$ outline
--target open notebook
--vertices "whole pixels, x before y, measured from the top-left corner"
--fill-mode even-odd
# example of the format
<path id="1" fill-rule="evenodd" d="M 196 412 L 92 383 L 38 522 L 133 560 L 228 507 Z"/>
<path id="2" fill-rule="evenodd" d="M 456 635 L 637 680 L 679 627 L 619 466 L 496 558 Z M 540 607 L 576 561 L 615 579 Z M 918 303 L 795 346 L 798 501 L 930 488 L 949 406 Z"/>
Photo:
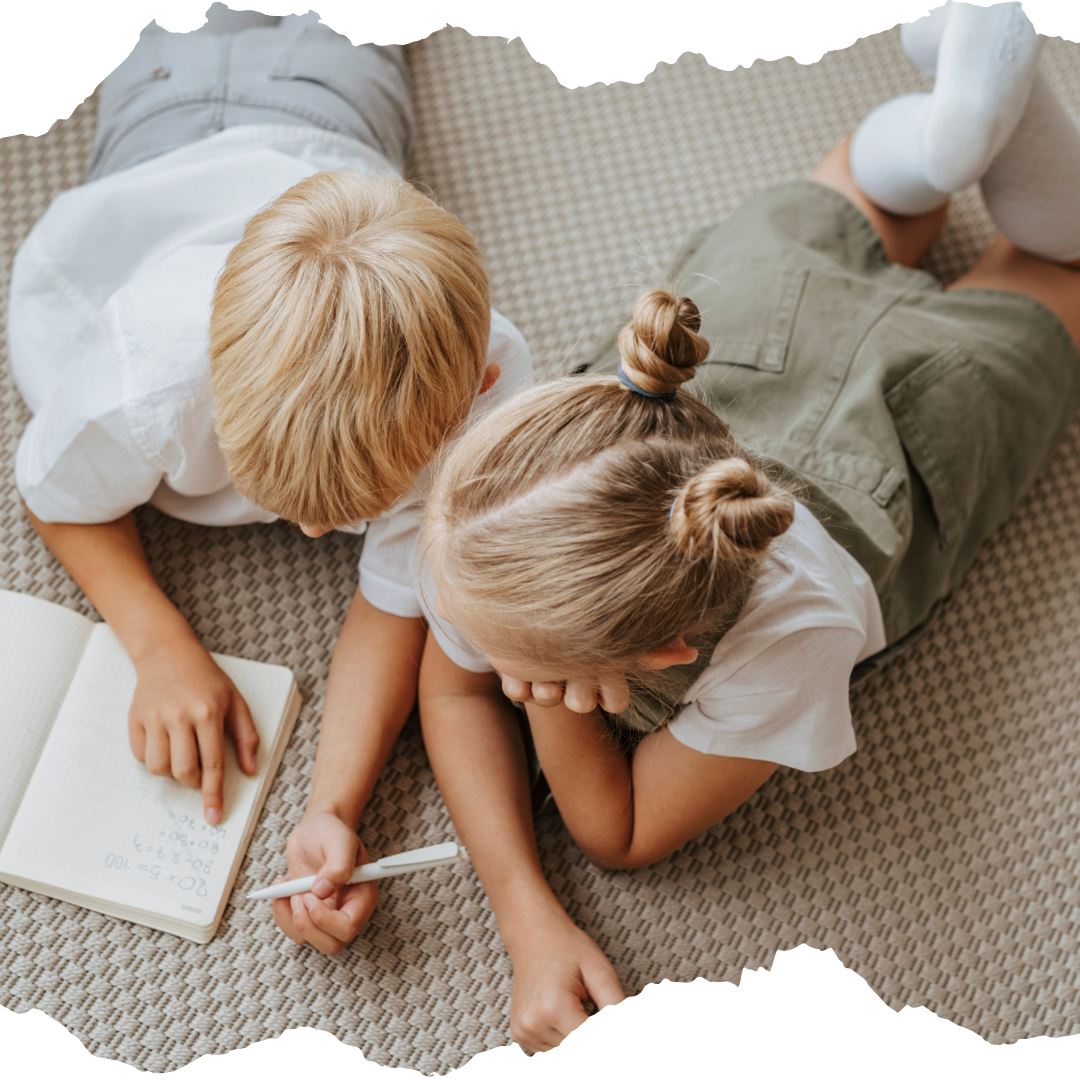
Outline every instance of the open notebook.
<path id="1" fill-rule="evenodd" d="M 135 668 L 110 627 L 47 601 L 0 589 L 0 881 L 202 942 L 212 940 L 243 857 L 299 711 L 301 700 L 293 674 L 285 667 L 214 655 L 249 704 L 260 738 L 258 775 L 246 778 L 228 744 L 223 822 L 214 828 L 203 821 L 201 793 L 166 777 L 152 776 L 134 757 L 128 744 L 127 717 L 136 686 Z"/>

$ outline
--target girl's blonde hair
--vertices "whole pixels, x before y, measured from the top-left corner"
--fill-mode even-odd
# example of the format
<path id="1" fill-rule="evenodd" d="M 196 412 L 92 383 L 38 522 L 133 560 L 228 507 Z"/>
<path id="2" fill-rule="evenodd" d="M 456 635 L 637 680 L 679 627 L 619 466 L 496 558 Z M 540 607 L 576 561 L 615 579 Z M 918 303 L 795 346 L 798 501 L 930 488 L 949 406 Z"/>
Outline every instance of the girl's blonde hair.
<path id="1" fill-rule="evenodd" d="M 228 471 L 237 489 L 253 502 L 291 521 L 318 528 L 334 528 L 377 516 L 410 488 L 416 476 L 464 419 L 483 379 L 490 326 L 489 283 L 476 242 L 463 223 L 402 180 L 345 170 L 319 173 L 297 184 L 247 224 L 218 281 L 213 303 L 209 348 L 215 422 Z"/>
<path id="2" fill-rule="evenodd" d="M 441 609 L 479 648 L 500 658 L 524 659 L 566 677 L 618 666 L 642 682 L 648 678 L 635 661 L 680 637 L 691 643 L 732 623 L 746 597 L 763 553 L 794 519 L 794 499 L 771 482 L 711 410 L 680 387 L 709 352 L 694 303 L 656 289 L 638 298 L 632 322 L 618 338 L 624 376 L 651 395 L 676 392 L 673 400 L 655 400 L 636 392 L 614 376 L 569 377 L 546 382 L 517 396 L 465 433 L 440 460 L 427 511 L 425 535 Z"/>

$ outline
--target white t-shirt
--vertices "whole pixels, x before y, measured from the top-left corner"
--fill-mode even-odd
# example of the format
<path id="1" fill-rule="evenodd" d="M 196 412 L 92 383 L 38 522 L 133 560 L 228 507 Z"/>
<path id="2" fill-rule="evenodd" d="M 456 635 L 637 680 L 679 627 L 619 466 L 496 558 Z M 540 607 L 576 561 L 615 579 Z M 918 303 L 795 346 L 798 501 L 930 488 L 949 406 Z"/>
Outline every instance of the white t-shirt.
<path id="1" fill-rule="evenodd" d="M 229 129 L 136 166 L 60 194 L 20 247 L 13 267 L 8 320 L 9 353 L 17 385 L 33 414 L 16 454 L 16 486 L 31 510 L 42 520 L 84 523 L 112 521 L 147 501 L 169 515 L 198 524 L 227 525 L 274 521 L 276 516 L 249 502 L 231 484 L 213 427 L 207 344 L 213 290 L 226 258 L 252 216 L 295 183 L 319 171 L 340 168 L 399 175 L 384 157 L 355 139 L 317 129 L 286 125 L 251 125 Z M 395 615 L 418 616 L 411 566 L 421 507 L 412 492 L 370 525 L 361 561 L 361 589 L 371 604 Z M 493 311 L 488 361 L 500 365 L 501 377 L 477 402 L 470 416 L 497 405 L 532 380 L 531 356 L 523 337 L 507 319 Z"/>
<path id="2" fill-rule="evenodd" d="M 683 696 L 680 710 L 668 726 L 672 735 L 685 745 L 703 753 L 767 760 L 809 772 L 832 768 L 857 749 L 849 706 L 849 680 L 854 665 L 886 647 L 880 604 L 869 577 L 860 564 L 831 537 L 808 509 L 797 503 L 793 525 L 771 545 L 739 619 L 718 644 L 709 665 Z M 429 605 L 434 593 L 429 573 L 424 572 L 423 602 L 436 639 L 451 660 L 470 671 L 491 671 L 484 657 L 469 646 L 455 629 L 433 617 Z"/>

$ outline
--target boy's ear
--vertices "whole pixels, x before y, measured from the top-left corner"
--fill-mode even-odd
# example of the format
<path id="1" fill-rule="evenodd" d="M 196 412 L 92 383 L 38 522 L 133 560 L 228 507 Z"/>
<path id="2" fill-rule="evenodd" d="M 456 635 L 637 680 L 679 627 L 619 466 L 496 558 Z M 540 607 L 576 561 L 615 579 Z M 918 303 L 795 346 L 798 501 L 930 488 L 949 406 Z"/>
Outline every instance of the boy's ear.
<path id="1" fill-rule="evenodd" d="M 672 642 L 640 658 L 639 663 L 644 667 L 650 670 L 662 670 L 672 666 L 692 663 L 698 657 L 698 650 L 687 645 L 681 636 Z"/>
<path id="2" fill-rule="evenodd" d="M 486 366 L 482 383 L 478 391 L 478 396 L 487 392 L 495 383 L 501 374 L 501 370 L 498 364 L 492 363 Z"/>

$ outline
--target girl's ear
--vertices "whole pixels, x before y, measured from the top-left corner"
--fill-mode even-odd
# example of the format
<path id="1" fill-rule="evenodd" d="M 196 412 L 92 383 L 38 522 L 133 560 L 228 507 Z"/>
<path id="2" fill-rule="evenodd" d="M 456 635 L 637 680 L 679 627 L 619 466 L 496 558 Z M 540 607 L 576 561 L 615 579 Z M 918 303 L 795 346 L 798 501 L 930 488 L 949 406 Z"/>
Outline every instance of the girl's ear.
<path id="1" fill-rule="evenodd" d="M 639 663 L 648 670 L 662 670 L 672 666 L 692 663 L 698 657 L 698 650 L 687 645 L 681 636 L 672 642 L 640 658 Z"/>
<path id="2" fill-rule="evenodd" d="M 501 370 L 498 364 L 488 364 L 485 370 L 483 380 L 478 392 L 478 396 L 487 392 L 495 383 L 501 374 Z"/>

